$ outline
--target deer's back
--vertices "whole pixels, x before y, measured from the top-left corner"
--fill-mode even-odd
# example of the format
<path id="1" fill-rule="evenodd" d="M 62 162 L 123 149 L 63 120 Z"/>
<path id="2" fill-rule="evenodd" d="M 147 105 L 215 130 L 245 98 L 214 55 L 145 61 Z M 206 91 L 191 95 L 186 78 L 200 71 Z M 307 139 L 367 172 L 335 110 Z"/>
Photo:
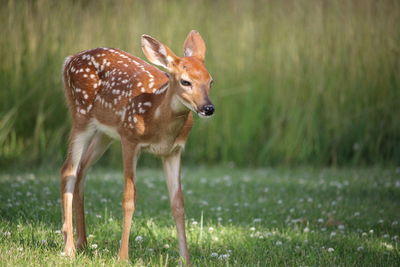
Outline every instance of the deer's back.
<path id="1" fill-rule="evenodd" d="M 90 117 L 92 112 L 96 109 L 102 113 L 113 115 L 121 115 L 124 110 L 134 98 L 142 94 L 156 94 L 161 93 L 168 81 L 168 77 L 162 71 L 140 59 L 118 49 L 108 48 L 95 48 L 97 49 L 87 50 L 67 58 L 64 64 L 64 79 L 66 94 L 70 109 L 73 116 Z"/>

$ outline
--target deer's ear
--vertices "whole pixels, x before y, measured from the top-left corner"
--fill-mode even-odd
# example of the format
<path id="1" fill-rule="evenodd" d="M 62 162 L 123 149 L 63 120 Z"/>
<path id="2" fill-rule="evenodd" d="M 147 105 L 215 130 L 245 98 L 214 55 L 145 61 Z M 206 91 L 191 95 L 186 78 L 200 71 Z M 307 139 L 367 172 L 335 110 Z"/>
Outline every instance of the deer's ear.
<path id="1" fill-rule="evenodd" d="M 188 34 L 188 35 L 184 43 L 184 56 L 187 57 L 192 56 L 196 57 L 201 60 L 204 61 L 206 49 L 205 43 L 201 36 L 197 31 L 193 30 Z"/>
<path id="2" fill-rule="evenodd" d="M 177 61 L 177 57 L 168 47 L 157 40 L 148 35 L 142 35 L 141 40 L 142 48 L 143 52 L 149 61 L 154 64 L 165 68 L 169 70 L 173 65 L 174 62 Z"/>

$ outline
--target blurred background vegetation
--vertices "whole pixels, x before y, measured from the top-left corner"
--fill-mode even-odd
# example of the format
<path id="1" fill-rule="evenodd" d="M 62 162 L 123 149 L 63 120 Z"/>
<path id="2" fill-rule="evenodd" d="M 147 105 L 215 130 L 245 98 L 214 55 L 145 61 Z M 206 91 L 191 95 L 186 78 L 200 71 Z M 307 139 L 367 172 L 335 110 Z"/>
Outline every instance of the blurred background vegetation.
<path id="1" fill-rule="evenodd" d="M 27 1 L 2 1 L 0 9 L 1 24 L 0 53 L 0 166 L 21 165 L 60 164 L 64 158 L 70 123 L 61 83 L 61 67 L 65 57 L 86 49 L 98 47 L 117 47 L 144 59 L 140 46 L 140 35 L 144 33 L 152 35 L 172 48 L 178 55 L 182 55 L 182 44 L 188 32 L 195 28 L 202 34 L 208 47 L 206 63 L 215 81 L 211 94 L 217 112 L 211 120 L 197 119 L 185 152 L 185 164 L 233 163 L 240 166 L 285 164 L 334 165 L 396 164 L 400 161 L 400 2 L 396 0 L 339 0 L 211 1 L 67 1 L 33 0 Z M 120 158 L 119 144 L 115 144 L 103 160 L 103 164 L 119 164 Z"/>

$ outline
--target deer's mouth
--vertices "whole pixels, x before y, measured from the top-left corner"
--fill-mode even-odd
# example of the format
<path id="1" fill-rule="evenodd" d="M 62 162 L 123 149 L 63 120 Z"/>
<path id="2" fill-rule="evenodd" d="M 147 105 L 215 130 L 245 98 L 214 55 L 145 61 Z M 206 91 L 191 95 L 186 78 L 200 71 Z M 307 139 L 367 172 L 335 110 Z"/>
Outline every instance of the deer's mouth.
<path id="1" fill-rule="evenodd" d="M 209 118 L 213 115 L 214 111 L 214 107 L 211 103 L 211 105 L 204 105 L 200 108 L 196 107 L 198 106 L 194 104 L 196 103 L 189 103 L 180 97 L 179 98 L 180 102 L 187 108 L 197 114 L 199 117 L 204 118 Z M 212 106 L 212 110 L 211 112 L 210 107 L 206 108 L 208 106 Z"/>
<path id="2" fill-rule="evenodd" d="M 204 111 L 199 111 L 201 112 L 195 112 L 197 113 L 199 117 L 204 118 L 208 118 L 211 116 L 206 115 Z"/>

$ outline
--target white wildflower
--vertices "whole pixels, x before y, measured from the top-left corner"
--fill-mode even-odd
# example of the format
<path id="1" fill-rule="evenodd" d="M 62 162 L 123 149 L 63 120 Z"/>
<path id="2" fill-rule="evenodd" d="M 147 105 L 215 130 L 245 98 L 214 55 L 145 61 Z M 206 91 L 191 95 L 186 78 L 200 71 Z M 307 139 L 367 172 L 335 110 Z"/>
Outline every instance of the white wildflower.
<path id="1" fill-rule="evenodd" d="M 393 250 L 393 245 L 392 245 L 388 243 L 385 242 L 381 244 L 385 247 L 385 248 L 389 250 Z"/>
<path id="2" fill-rule="evenodd" d="M 212 252 L 210 256 L 213 257 L 218 257 L 218 253 L 214 252 L 213 253 Z"/>
<path id="3" fill-rule="evenodd" d="M 228 254 L 222 254 L 218 257 L 220 260 L 227 259 L 228 259 L 230 255 Z"/>

